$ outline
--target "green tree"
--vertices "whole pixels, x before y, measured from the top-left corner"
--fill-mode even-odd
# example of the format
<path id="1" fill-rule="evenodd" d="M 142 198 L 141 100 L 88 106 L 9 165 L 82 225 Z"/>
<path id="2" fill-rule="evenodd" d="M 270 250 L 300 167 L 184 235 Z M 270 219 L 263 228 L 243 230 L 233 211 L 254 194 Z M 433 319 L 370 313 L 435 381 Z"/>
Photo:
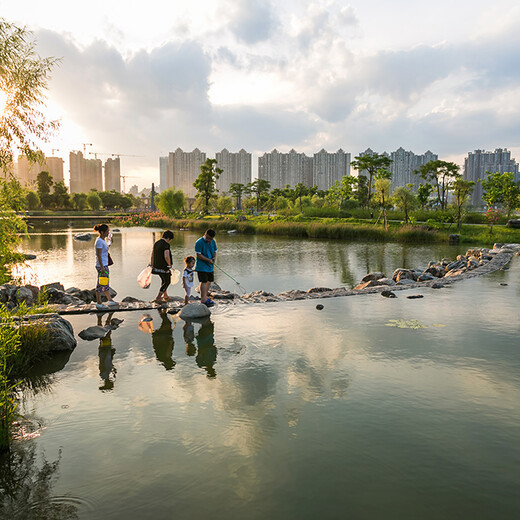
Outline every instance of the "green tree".
<path id="1" fill-rule="evenodd" d="M 466 180 L 462 178 L 457 178 L 453 183 L 452 190 L 455 197 L 455 203 L 457 210 L 457 223 L 459 231 L 460 231 L 462 224 L 462 211 L 463 205 L 468 201 L 469 195 L 474 191 L 475 182 Z"/>
<path id="2" fill-rule="evenodd" d="M 185 196 L 183 190 L 177 190 L 170 188 L 163 191 L 158 195 L 156 196 L 155 201 L 157 207 L 161 213 L 167 216 L 174 217 L 180 216 L 184 210 L 185 204 Z"/>
<path id="3" fill-rule="evenodd" d="M 87 198 L 87 194 L 83 193 L 74 193 L 73 195 L 72 193 L 71 201 L 73 208 L 79 211 L 83 211 L 87 209 L 88 207 Z"/>
<path id="4" fill-rule="evenodd" d="M 236 200 L 236 208 L 237 210 L 241 210 L 241 205 L 242 195 L 246 192 L 246 188 L 244 184 L 240 183 L 232 183 L 230 186 L 230 193 L 235 196 Z"/>
<path id="5" fill-rule="evenodd" d="M 32 190 L 28 190 L 26 193 L 26 208 L 29 210 L 34 210 L 40 207 L 40 199 L 37 193 L 38 192 L 36 192 Z"/>
<path id="6" fill-rule="evenodd" d="M 428 182 L 432 182 L 437 194 L 437 200 L 442 210 L 446 210 L 449 190 L 450 191 L 453 183 L 456 179 L 461 177 L 459 170 L 459 166 L 452 162 L 448 162 L 439 160 L 434 160 L 420 166 L 418 170 L 415 173 Z"/>
<path id="7" fill-rule="evenodd" d="M 71 203 L 70 196 L 68 192 L 68 188 L 65 186 L 64 181 L 60 181 L 54 185 L 52 197 L 52 205 L 57 209 L 68 209 L 71 207 Z"/>
<path id="8" fill-rule="evenodd" d="M 427 182 L 423 184 L 419 184 L 417 190 L 417 200 L 421 209 L 424 209 L 427 204 L 429 203 L 429 199 L 431 194 L 433 190 L 433 186 Z"/>
<path id="9" fill-rule="evenodd" d="M 381 209 L 380 215 L 383 214 L 384 224 L 384 228 L 387 229 L 388 227 L 387 214 L 387 209 L 390 203 L 390 196 L 391 182 L 390 178 L 391 174 L 388 170 L 382 168 L 378 171 L 375 183 L 375 200 L 379 205 Z M 379 216 L 376 223 L 379 219 Z"/>
<path id="10" fill-rule="evenodd" d="M 367 177 L 362 172 L 366 171 L 368 174 L 368 181 L 366 197 L 366 201 L 359 201 L 367 207 L 369 208 L 372 191 L 373 178 L 381 168 L 388 169 L 392 162 L 390 158 L 381 154 L 374 153 L 370 155 L 364 155 L 356 156 L 354 161 L 350 164 L 359 172 L 357 177 Z"/>
<path id="11" fill-rule="evenodd" d="M 99 211 L 101 207 L 102 203 L 102 201 L 97 191 L 91 190 L 87 195 L 87 203 L 91 210 L 95 211 Z"/>
<path id="12" fill-rule="evenodd" d="M 42 207 L 45 209 L 49 209 L 53 203 L 53 199 L 51 193 L 51 188 L 53 184 L 53 180 L 51 175 L 46 171 L 41 171 L 37 176 L 37 189 L 38 195 L 40 199 Z"/>
<path id="13" fill-rule="evenodd" d="M 514 177 L 514 173 L 509 172 L 499 173 L 493 173 L 487 172 L 487 178 L 480 181 L 485 192 L 482 197 L 486 204 L 490 207 L 496 204 L 500 204 L 505 208 L 508 218 L 515 209 L 520 206 L 520 182 L 515 182 Z"/>
<path id="14" fill-rule="evenodd" d="M 223 170 L 216 166 L 218 160 L 209 158 L 200 166 L 201 172 L 193 184 L 198 192 L 196 196 L 204 201 L 204 211 L 207 213 L 210 201 L 215 195 L 218 190 L 216 188 L 216 182 Z"/>
<path id="15" fill-rule="evenodd" d="M 18 153 L 26 155 L 32 163 L 43 159 L 43 155 L 37 143 L 41 141 L 46 141 L 59 124 L 54 121 L 48 122 L 42 111 L 50 72 L 57 60 L 53 58 L 42 58 L 35 53 L 35 44 L 31 40 L 31 33 L 24 28 L 20 28 L 0 18 L 0 91 L 4 92 L 7 97 L 0 123 L 0 169 L 8 173 L 13 162 L 13 156 Z"/>
<path id="16" fill-rule="evenodd" d="M 224 194 L 220 195 L 214 202 L 214 207 L 215 211 L 219 213 L 220 215 L 231 212 L 233 208 L 233 203 L 232 198 Z"/>
<path id="17" fill-rule="evenodd" d="M 268 193 L 270 187 L 270 183 L 266 180 L 262 179 L 257 179 L 252 182 L 247 184 L 246 188 L 248 193 L 255 195 L 256 199 L 256 209 L 258 213 L 261 201 L 264 197 L 264 195 Z"/>
<path id="18" fill-rule="evenodd" d="M 396 188 L 392 194 L 392 198 L 393 204 L 404 212 L 404 224 L 408 223 L 409 219 L 409 212 L 416 208 L 417 204 L 417 196 L 413 192 L 414 183 L 410 183 L 405 186 L 401 186 Z"/>

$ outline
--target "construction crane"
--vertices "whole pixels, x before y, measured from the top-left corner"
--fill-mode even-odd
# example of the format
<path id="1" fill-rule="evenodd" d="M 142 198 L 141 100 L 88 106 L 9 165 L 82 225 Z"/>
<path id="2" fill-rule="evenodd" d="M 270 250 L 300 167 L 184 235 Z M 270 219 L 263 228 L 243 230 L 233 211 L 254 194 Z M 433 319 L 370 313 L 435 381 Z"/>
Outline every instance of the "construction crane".
<path id="1" fill-rule="evenodd" d="M 123 181 L 123 193 L 126 193 L 126 178 L 138 178 L 137 176 L 121 175 L 120 176 L 120 177 Z"/>
<path id="2" fill-rule="evenodd" d="M 92 143 L 82 143 L 83 147 L 83 154 L 85 157 L 86 153 L 86 147 L 89 146 L 93 146 Z"/>
<path id="3" fill-rule="evenodd" d="M 51 155 L 54 156 L 54 153 L 61 150 L 57 149 L 51 149 Z"/>
<path id="4" fill-rule="evenodd" d="M 116 157 L 119 158 L 120 156 L 127 157 L 142 157 L 144 156 L 138 155 L 122 154 L 116 153 L 112 153 L 111 155 Z"/>
<path id="5" fill-rule="evenodd" d="M 94 158 L 97 159 L 97 156 L 100 155 L 104 155 L 109 156 L 113 154 L 98 152 L 88 152 L 89 155 L 94 155 Z"/>

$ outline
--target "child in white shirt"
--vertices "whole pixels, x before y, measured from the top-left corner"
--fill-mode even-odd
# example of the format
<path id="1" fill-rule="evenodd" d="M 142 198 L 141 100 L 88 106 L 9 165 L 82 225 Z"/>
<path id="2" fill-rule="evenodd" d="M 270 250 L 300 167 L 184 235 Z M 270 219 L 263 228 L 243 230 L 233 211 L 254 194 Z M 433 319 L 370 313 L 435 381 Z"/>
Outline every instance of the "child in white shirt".
<path id="1" fill-rule="evenodd" d="M 189 301 L 191 290 L 194 284 L 194 273 L 193 269 L 195 264 L 195 258 L 192 256 L 187 256 L 184 260 L 185 265 L 185 269 L 184 269 L 182 282 L 185 293 L 184 304 L 187 305 Z"/>

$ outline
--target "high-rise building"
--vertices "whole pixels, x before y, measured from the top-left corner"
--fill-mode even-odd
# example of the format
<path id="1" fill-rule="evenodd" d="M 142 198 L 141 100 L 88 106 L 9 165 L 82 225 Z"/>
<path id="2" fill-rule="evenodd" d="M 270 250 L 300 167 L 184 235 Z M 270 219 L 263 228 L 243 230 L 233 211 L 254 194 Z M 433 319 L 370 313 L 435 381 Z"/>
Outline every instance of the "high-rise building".
<path id="1" fill-rule="evenodd" d="M 194 198 L 197 192 L 193 185 L 200 173 L 200 167 L 206 160 L 206 154 L 197 148 L 190 152 L 185 152 L 178 147 L 174 152 L 169 152 L 168 162 L 167 188 L 173 187 L 176 189 L 181 189 L 187 197 Z"/>
<path id="2" fill-rule="evenodd" d="M 341 181 L 342 177 L 346 175 L 350 175 L 350 154 L 340 149 L 335 153 L 330 153 L 323 149 L 314 154 L 313 167 L 313 177 L 312 184 L 317 186 L 319 190 L 327 190 L 337 181 Z"/>
<path id="3" fill-rule="evenodd" d="M 99 159 L 84 159 L 83 154 L 79 152 L 70 152 L 69 156 L 70 176 L 70 193 L 88 193 L 91 189 L 95 189 L 99 191 L 103 191 L 102 166 L 102 161 Z"/>
<path id="4" fill-rule="evenodd" d="M 17 178 L 23 186 L 34 186 L 36 183 L 37 175 L 42 171 L 47 171 L 51 176 L 55 184 L 64 180 L 63 169 L 64 160 L 58 157 L 47 157 L 40 163 L 31 163 L 25 155 L 20 155 L 18 158 L 17 171 Z"/>
<path id="5" fill-rule="evenodd" d="M 484 206 L 482 198 L 483 192 L 482 186 L 480 181 L 486 179 L 489 173 L 501 173 L 510 172 L 515 174 L 515 180 L 518 175 L 519 166 L 515 159 L 511 157 L 511 152 L 504 148 L 498 148 L 493 152 L 481 150 L 477 150 L 468 153 L 468 157 L 465 158 L 463 178 L 467 180 L 475 182 L 475 188 L 471 196 L 471 203 L 475 206 Z"/>
<path id="6" fill-rule="evenodd" d="M 121 181 L 120 162 L 120 158 L 118 157 L 114 159 L 108 158 L 105 163 L 105 191 L 110 191 L 114 190 L 121 193 Z"/>
<path id="7" fill-rule="evenodd" d="M 251 154 L 242 149 L 238 153 L 233 153 L 224 148 L 221 152 L 214 154 L 217 161 L 217 167 L 222 169 L 223 171 L 217 180 L 216 185 L 217 189 L 222 193 L 229 192 L 231 184 L 247 184 L 251 182 L 252 168 L 252 158 Z"/>
<path id="8" fill-rule="evenodd" d="M 160 182 L 159 191 L 163 191 L 167 189 L 172 186 L 168 186 L 168 156 L 164 156 L 159 158 L 160 174 Z"/>
<path id="9" fill-rule="evenodd" d="M 389 155 L 392 161 L 388 169 L 392 172 L 392 185 L 391 189 L 393 190 L 398 187 L 411 183 L 416 184 L 422 184 L 427 182 L 413 172 L 417 171 L 421 165 L 423 165 L 430 161 L 437 160 L 439 157 L 428 150 L 423 155 L 417 155 L 411 151 L 407 151 L 400 147 Z"/>
<path id="10" fill-rule="evenodd" d="M 301 183 L 310 187 L 313 183 L 313 159 L 307 156 L 303 153 L 298 153 L 293 149 L 288 153 L 281 153 L 275 149 L 267 154 L 267 152 L 258 158 L 258 178 L 266 180 L 270 183 L 271 189 L 279 188 L 283 188 L 287 185 L 293 188 L 296 184 Z"/>

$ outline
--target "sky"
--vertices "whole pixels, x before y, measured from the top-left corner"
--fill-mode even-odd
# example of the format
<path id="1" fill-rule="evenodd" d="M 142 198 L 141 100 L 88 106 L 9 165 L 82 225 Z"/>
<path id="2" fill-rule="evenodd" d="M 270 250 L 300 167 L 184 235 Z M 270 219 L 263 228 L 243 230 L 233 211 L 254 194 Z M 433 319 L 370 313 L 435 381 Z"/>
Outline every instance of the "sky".
<path id="1" fill-rule="evenodd" d="M 91 0 L 87 5 L 64 1 L 0 0 L 0 17 L 32 30 L 38 55 L 60 57 L 49 82 L 47 114 L 62 123 L 59 131 L 42 150 L 65 158 L 68 169 L 68 151 L 86 149 L 104 160 L 112 154 L 121 154 L 121 169 L 128 182 L 142 188 L 159 181 L 159 157 L 179 147 L 188 152 L 197 147 L 212 157 L 224 147 L 233 152 L 243 148 L 253 154 L 253 173 L 257 168 L 257 157 L 274 148 L 312 154 L 323 148 L 332 152 L 341 148 L 355 156 L 369 147 L 380 153 L 401 147 L 419 154 L 429 150 L 462 166 L 468 151 L 506 147 L 520 160 L 520 3 L 511 0 L 473 1 L 369 0 L 210 0 L 177 1 Z"/>

